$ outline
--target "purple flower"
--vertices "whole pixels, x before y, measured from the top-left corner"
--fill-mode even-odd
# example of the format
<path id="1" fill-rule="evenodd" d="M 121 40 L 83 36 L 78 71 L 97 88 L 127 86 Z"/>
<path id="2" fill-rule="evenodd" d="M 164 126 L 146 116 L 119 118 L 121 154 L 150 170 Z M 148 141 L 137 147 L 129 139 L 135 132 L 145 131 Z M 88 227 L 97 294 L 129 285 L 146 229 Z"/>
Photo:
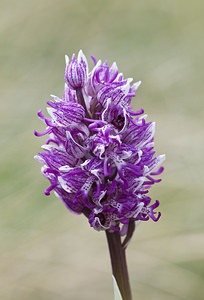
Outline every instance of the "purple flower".
<path id="1" fill-rule="evenodd" d="M 42 146 L 43 151 L 34 157 L 43 164 L 42 173 L 50 182 L 50 186 L 46 189 L 45 194 L 49 195 L 52 190 L 64 203 L 68 209 L 75 213 L 83 213 L 88 217 L 90 225 L 97 230 L 104 230 L 108 229 L 117 231 L 135 221 L 145 221 L 150 218 L 154 221 L 158 220 L 161 214 L 154 211 L 159 205 L 159 200 L 151 205 L 151 199 L 148 195 L 149 188 L 161 179 L 154 179 L 163 172 L 163 167 L 157 168 L 165 160 L 165 155 L 155 156 L 154 141 L 155 123 L 146 121 L 143 109 L 133 112 L 130 104 L 140 83 L 131 84 L 132 78 L 124 79 L 123 74 L 119 73 L 115 62 L 110 68 L 107 62 L 102 63 L 93 59 L 95 66 L 88 74 L 88 66 L 87 61 L 83 53 L 79 50 L 78 59 L 74 54 L 70 62 L 66 58 L 65 81 L 65 88 L 62 99 L 52 95 L 52 101 L 46 102 L 49 106 L 47 110 L 50 117 L 44 116 L 40 110 L 38 114 L 39 118 L 43 120 L 46 125 L 46 130 L 41 133 L 35 131 L 36 136 L 48 135 L 46 145 Z"/>

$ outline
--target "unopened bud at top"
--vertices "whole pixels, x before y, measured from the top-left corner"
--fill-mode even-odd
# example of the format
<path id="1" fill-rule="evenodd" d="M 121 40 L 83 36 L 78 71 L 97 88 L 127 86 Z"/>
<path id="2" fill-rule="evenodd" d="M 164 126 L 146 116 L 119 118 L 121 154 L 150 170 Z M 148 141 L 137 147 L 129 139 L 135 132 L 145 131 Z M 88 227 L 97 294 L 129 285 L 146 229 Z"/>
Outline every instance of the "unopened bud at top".
<path id="1" fill-rule="evenodd" d="M 65 81 L 70 88 L 76 90 L 76 89 L 84 87 L 85 84 L 87 80 L 88 68 L 88 66 L 86 58 L 83 53 L 81 49 L 78 54 L 78 55 L 77 59 L 74 53 L 70 62 L 68 56 L 65 56 L 66 61 L 66 65 L 64 77 Z"/>

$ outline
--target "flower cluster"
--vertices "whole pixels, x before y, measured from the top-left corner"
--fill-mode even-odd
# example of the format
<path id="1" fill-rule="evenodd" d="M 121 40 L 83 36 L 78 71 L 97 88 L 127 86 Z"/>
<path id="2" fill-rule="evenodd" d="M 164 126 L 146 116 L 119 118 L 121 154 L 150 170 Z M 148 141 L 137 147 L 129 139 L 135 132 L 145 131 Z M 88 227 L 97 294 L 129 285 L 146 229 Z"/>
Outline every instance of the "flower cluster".
<path id="1" fill-rule="evenodd" d="M 154 210 L 160 205 L 158 200 L 152 204 L 151 199 L 148 195 L 148 189 L 155 183 L 160 182 L 153 176 L 161 174 L 163 167 L 158 167 L 165 159 L 165 155 L 155 156 L 154 148 L 154 141 L 155 123 L 147 122 L 143 110 L 133 111 L 130 103 L 135 94 L 140 82 L 131 85 L 132 78 L 124 79 L 123 74 L 118 72 L 116 62 L 109 67 L 108 62 L 97 61 L 93 56 L 94 68 L 89 72 L 86 58 L 81 50 L 77 57 L 73 55 L 71 61 L 66 55 L 66 65 L 64 77 L 65 81 L 65 87 L 62 99 L 52 95 L 52 101 L 47 101 L 49 118 L 43 115 L 42 111 L 38 111 L 39 118 L 43 120 L 47 127 L 45 131 L 41 133 L 35 131 L 35 136 L 49 135 L 45 145 L 41 147 L 45 150 L 34 157 L 43 164 L 42 173 L 50 182 L 50 186 L 44 191 L 47 196 L 52 190 L 64 203 L 68 209 L 75 213 L 84 213 L 88 218 L 90 225 L 97 230 L 111 230 L 116 231 L 121 229 L 121 224 L 128 224 L 133 221 L 145 221 L 150 218 L 156 222 L 161 215 Z"/>

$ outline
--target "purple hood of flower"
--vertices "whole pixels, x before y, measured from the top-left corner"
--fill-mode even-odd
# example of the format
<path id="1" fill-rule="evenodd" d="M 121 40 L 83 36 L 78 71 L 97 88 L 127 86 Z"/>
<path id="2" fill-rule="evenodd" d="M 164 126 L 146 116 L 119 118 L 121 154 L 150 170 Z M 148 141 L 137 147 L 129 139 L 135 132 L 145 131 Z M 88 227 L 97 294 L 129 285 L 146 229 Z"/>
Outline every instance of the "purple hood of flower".
<path id="1" fill-rule="evenodd" d="M 44 191 L 47 196 L 52 190 L 64 203 L 68 209 L 75 213 L 83 213 L 88 217 L 90 225 L 97 230 L 120 230 L 120 225 L 136 221 L 145 221 L 150 218 L 156 222 L 161 215 L 154 210 L 160 205 L 158 200 L 152 204 L 151 199 L 148 195 L 149 187 L 161 180 L 154 178 L 162 173 L 163 167 L 157 168 L 165 160 L 165 155 L 155 156 L 154 148 L 154 141 L 155 123 L 147 122 L 143 109 L 133 112 L 130 103 L 135 94 L 140 82 L 131 85 L 132 79 L 124 79 L 123 74 L 119 72 L 115 63 L 109 68 L 108 63 L 94 60 L 95 67 L 89 72 L 87 61 L 81 50 L 78 56 L 73 55 L 71 61 L 66 56 L 65 81 L 65 87 L 62 99 L 52 95 L 52 101 L 47 101 L 49 118 L 43 115 L 41 110 L 38 114 L 39 118 L 43 120 L 46 125 L 46 130 L 41 133 L 35 131 L 36 136 L 48 135 L 46 145 L 42 146 L 43 151 L 34 157 L 43 164 L 42 173 L 50 182 L 50 186 Z"/>

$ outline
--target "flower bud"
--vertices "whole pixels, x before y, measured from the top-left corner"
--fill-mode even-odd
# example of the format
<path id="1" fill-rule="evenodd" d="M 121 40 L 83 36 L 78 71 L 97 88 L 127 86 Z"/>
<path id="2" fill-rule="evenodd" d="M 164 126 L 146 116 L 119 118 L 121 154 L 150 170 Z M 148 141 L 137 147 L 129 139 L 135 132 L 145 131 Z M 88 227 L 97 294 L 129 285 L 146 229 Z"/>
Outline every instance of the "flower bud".
<path id="1" fill-rule="evenodd" d="M 65 57 L 66 61 L 66 65 L 64 77 L 65 81 L 70 88 L 76 90 L 76 89 L 84 87 L 85 83 L 86 83 L 88 70 L 88 66 L 86 58 L 83 53 L 81 49 L 78 54 L 78 55 L 77 59 L 74 53 L 70 62 L 68 56 Z"/>

